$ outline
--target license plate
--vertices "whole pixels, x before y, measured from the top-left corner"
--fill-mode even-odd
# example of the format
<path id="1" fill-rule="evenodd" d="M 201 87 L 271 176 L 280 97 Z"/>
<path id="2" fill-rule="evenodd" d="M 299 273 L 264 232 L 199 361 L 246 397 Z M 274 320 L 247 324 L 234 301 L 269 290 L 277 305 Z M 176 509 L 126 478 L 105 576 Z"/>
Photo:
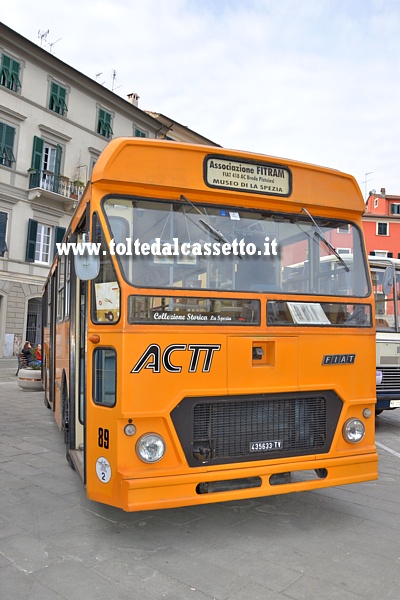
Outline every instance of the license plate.
<path id="1" fill-rule="evenodd" d="M 400 407 L 400 400 L 391 400 L 390 403 L 390 408 L 395 408 Z"/>
<path id="2" fill-rule="evenodd" d="M 271 441 L 265 441 L 249 442 L 249 452 L 265 452 L 282 449 L 283 445 L 282 440 L 275 440 Z"/>

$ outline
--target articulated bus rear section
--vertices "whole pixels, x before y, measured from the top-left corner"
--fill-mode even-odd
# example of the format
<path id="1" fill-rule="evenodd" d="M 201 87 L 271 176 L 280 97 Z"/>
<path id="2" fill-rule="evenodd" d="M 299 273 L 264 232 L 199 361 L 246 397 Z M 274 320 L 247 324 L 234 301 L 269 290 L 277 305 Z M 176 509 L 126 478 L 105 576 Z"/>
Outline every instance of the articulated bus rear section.
<path id="1" fill-rule="evenodd" d="M 57 256 L 48 278 L 44 294 L 46 400 L 64 434 L 68 461 L 79 471 L 89 498 L 130 511 L 177 507 L 321 488 L 376 479 L 378 462 L 374 438 L 375 388 L 375 349 L 374 302 L 361 224 L 364 202 L 353 177 L 321 167 L 237 151 L 156 140 L 120 139 L 111 141 L 99 159 L 64 241 L 86 248 L 86 252 Z M 336 248 L 350 247 L 352 261 L 345 261 Z"/>

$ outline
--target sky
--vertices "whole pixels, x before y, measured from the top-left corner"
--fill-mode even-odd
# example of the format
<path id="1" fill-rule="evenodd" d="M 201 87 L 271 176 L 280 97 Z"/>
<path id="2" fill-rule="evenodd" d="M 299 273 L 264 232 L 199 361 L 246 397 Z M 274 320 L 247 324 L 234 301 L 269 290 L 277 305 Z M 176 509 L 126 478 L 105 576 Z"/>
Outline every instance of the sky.
<path id="1" fill-rule="evenodd" d="M 60 4 L 42 0 L 14 0 L 2 5 L 0 21 L 122 97 L 134 92 L 139 95 L 139 108 L 164 114 L 222 146 L 326 166 L 353 174 L 365 197 L 370 190 L 385 188 L 387 194 L 400 195 L 400 0 L 71 0 Z"/>

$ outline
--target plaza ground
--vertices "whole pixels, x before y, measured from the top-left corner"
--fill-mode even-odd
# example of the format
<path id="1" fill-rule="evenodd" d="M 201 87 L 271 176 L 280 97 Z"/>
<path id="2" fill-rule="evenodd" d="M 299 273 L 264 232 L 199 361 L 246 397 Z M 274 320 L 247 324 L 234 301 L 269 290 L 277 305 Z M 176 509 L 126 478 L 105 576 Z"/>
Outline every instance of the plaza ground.
<path id="1" fill-rule="evenodd" d="M 1 360 L 0 366 L 0 600 L 247 600 L 398 600 L 400 584 L 400 408 L 377 417 L 376 437 L 380 463 L 378 481 L 321 490 L 188 508 L 137 513 L 128 513 L 87 500 L 80 478 L 66 463 L 63 439 L 50 412 L 43 404 L 43 392 L 22 391 L 17 385 L 16 360 Z"/>

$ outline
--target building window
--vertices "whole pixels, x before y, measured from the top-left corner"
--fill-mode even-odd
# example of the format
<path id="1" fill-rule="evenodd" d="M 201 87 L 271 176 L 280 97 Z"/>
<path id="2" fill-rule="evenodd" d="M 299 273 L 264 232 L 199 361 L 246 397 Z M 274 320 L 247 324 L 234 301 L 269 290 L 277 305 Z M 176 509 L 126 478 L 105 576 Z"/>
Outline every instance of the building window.
<path id="1" fill-rule="evenodd" d="M 373 253 L 374 256 L 376 257 L 383 258 L 387 258 L 388 256 L 388 251 L 380 250 L 375 250 Z"/>
<path id="2" fill-rule="evenodd" d="M 31 344 L 35 346 L 39 343 L 41 343 L 42 323 L 42 302 L 41 298 L 32 298 L 28 301 L 27 320 L 27 326 L 25 339 L 31 342 Z"/>
<path id="3" fill-rule="evenodd" d="M 29 218 L 25 261 L 26 260 L 28 262 L 49 265 L 54 257 L 57 250 L 56 243 L 61 242 L 65 232 L 65 228 L 61 227 L 52 227 Z"/>
<path id="4" fill-rule="evenodd" d="M 389 228 L 388 223 L 381 222 L 377 222 L 376 227 L 376 235 L 388 236 L 389 234 Z"/>
<path id="5" fill-rule="evenodd" d="M 378 208 L 379 201 L 378 198 L 375 198 L 374 201 L 374 208 Z"/>
<path id="6" fill-rule="evenodd" d="M 89 180 L 91 178 L 94 167 L 100 155 L 101 151 L 95 148 L 91 147 L 88 148 L 89 152 L 89 169 L 88 176 Z"/>
<path id="7" fill-rule="evenodd" d="M 6 212 L 0 212 L 0 257 L 4 257 L 5 252 L 9 251 L 7 245 L 6 241 L 7 225 L 8 215 Z"/>
<path id="8" fill-rule="evenodd" d="M 338 254 L 343 255 L 347 255 L 351 254 L 351 249 L 349 248 L 337 248 L 337 250 Z"/>
<path id="9" fill-rule="evenodd" d="M 38 223 L 35 250 L 35 262 L 38 263 L 49 264 L 50 256 L 50 247 L 51 243 L 52 231 L 51 227 L 43 224 Z"/>
<path id="10" fill-rule="evenodd" d="M 68 110 L 66 102 L 67 91 L 66 88 L 53 82 L 52 81 L 51 86 L 49 105 L 49 109 L 61 115 L 65 115 Z"/>
<path id="11" fill-rule="evenodd" d="M 391 214 L 400 214 L 400 204 L 391 204 Z"/>
<path id="12" fill-rule="evenodd" d="M 4 54 L 2 56 L 1 66 L 0 85 L 1 85 L 15 92 L 19 91 L 21 87 L 19 76 L 20 72 L 20 63 L 8 56 Z"/>
<path id="13" fill-rule="evenodd" d="M 13 152 L 15 135 L 16 129 L 4 123 L 0 122 L 0 164 L 8 167 L 12 167 L 15 162 L 15 157 Z"/>
<path id="14" fill-rule="evenodd" d="M 36 136 L 34 138 L 30 174 L 29 189 L 38 187 L 59 193 L 60 175 L 62 153 L 62 149 L 60 145 L 53 145 Z"/>
<path id="15" fill-rule="evenodd" d="M 112 118 L 111 114 L 104 110 L 99 108 L 98 112 L 97 133 L 103 136 L 108 139 L 113 135 L 113 131 L 111 127 L 111 118 Z"/>
<path id="16" fill-rule="evenodd" d="M 350 228 L 350 224 L 344 224 L 346 225 L 339 226 L 337 229 L 337 233 L 346 234 L 350 234 L 351 232 Z"/>
<path id="17" fill-rule="evenodd" d="M 149 134 L 148 133 L 148 132 L 142 130 L 136 127 L 134 129 L 134 136 L 137 137 L 143 138 L 147 138 Z"/>

